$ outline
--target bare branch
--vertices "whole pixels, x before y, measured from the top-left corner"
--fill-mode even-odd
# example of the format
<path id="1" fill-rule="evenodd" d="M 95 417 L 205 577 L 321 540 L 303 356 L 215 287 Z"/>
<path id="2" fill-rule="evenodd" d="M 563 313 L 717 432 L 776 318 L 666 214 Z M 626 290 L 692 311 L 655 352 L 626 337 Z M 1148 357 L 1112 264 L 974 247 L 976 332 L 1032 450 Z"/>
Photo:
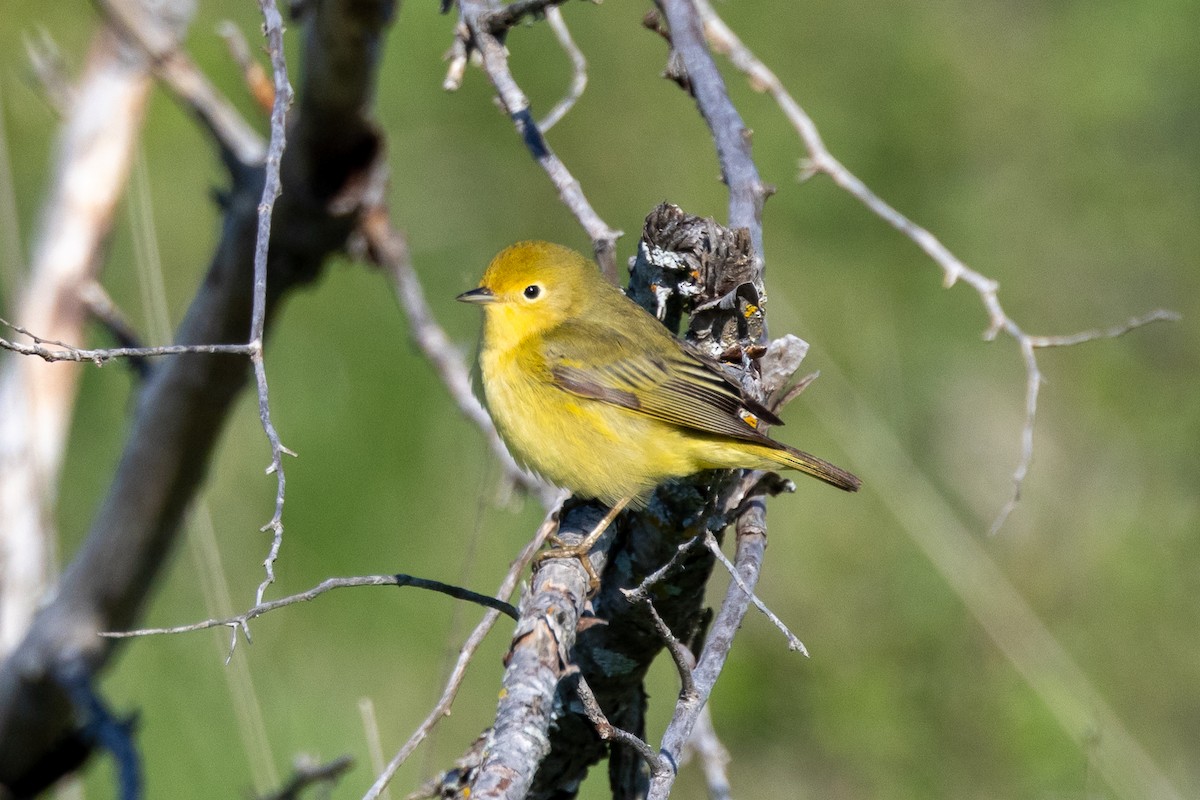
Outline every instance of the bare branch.
<path id="1" fill-rule="evenodd" d="M 592 722 L 601 739 L 619 742 L 634 750 L 648 766 L 653 774 L 658 774 L 668 769 L 662 760 L 644 740 L 634 734 L 612 725 L 604 714 L 593 692 L 582 675 L 576 674 L 576 691 L 582 703 L 586 715 Z"/>
<path id="2" fill-rule="evenodd" d="M 249 621 L 280 608 L 311 600 L 334 589 L 367 586 L 384 586 L 411 587 L 433 591 L 490 608 L 517 619 L 517 611 L 511 604 L 464 588 L 429 579 L 420 578 L 405 574 L 328 578 L 311 589 L 279 599 L 260 603 L 241 614 L 221 619 L 211 619 L 200 622 L 171 627 L 142 629 L 128 631 L 102 632 L 98 635 L 109 638 L 130 638 L 157 635 L 185 633 L 219 627 L 231 627 L 246 630 Z"/>
<path id="3" fill-rule="evenodd" d="M 49 680 L 59 664 L 78 661 L 98 674 L 115 649 L 115 641 L 96 636 L 97 630 L 132 628 L 181 528 L 184 513 L 202 482 L 221 429 L 247 379 L 247 361 L 191 353 L 167 359 L 141 387 L 129 436 L 109 488 L 90 529 L 52 598 L 40 608 L 34 624 L 0 672 L 0 784 L 37 781 L 35 788 L 74 768 L 87 751 L 61 690 Z M 319 276 L 329 253 L 344 249 L 357 218 L 353 191 L 380 151 L 377 131 L 370 118 L 370 100 L 393 3 L 357 1 L 320 3 L 320 12 L 303 19 L 303 31 L 311 50 L 336 51 L 338 58 L 305 57 L 302 101 L 290 122 L 291 143 L 280 164 L 287 190 L 280 199 L 273 223 L 263 335 L 288 291 Z M 264 189 L 262 169 L 243 169 L 235 164 L 229 170 L 233 185 L 225 196 L 225 222 L 209 268 L 176 335 L 177 344 L 244 343 L 252 321 L 255 240 L 258 207 Z M 22 320 L 48 335 L 50 331 L 22 314 Z M 125 123 L 123 116 L 109 112 L 104 118 Z M 52 374 L 72 371 L 59 367 L 43 371 Z M 64 752 L 75 753 L 74 761 L 61 757 Z"/>
<path id="4" fill-rule="evenodd" d="M 17 325 L 0 318 L 0 323 L 32 339 L 35 344 L 28 345 L 10 341 L 0 337 L 0 347 L 19 354 L 39 357 L 47 362 L 91 362 L 100 366 L 114 359 L 129 358 L 142 358 L 193 353 L 249 355 L 252 351 L 249 345 L 225 344 L 197 345 L 171 345 L 148 347 L 130 347 L 99 349 L 82 349 L 54 340 L 42 338 Z M 59 349 L 47 348 L 45 344 L 52 344 Z"/>
<path id="5" fill-rule="evenodd" d="M 529 593 L 522 598 L 519 617 L 508 656 L 497 713 L 484 748 L 484 758 L 471 783 L 472 798 L 506 798 L 513 800 L 526 797 L 539 765 L 550 750 L 549 731 L 555 708 L 554 698 L 560 680 L 567 672 L 580 618 L 589 592 L 589 579 L 576 558 L 545 560 L 535 574 Z M 604 513 L 598 505 L 578 505 L 562 516 L 557 537 L 569 546 L 593 529 Z M 609 526 L 594 547 L 590 558 L 601 573 L 619 521 Z"/>
<path id="6" fill-rule="evenodd" d="M 274 564 L 282 544 L 283 530 L 282 518 L 286 482 L 282 460 L 284 454 L 297 455 L 283 445 L 271 419 L 267 381 L 263 359 L 263 341 L 266 315 L 267 265 L 273 207 L 281 191 L 280 167 L 285 146 L 287 114 L 293 100 L 293 93 L 288 78 L 283 46 L 283 21 L 274 0 L 260 0 L 260 9 L 265 21 L 264 28 L 274 77 L 275 95 L 271 119 L 271 136 L 267 156 L 262 198 L 258 210 L 258 227 L 254 253 L 254 285 L 249 344 L 257 389 L 260 420 L 271 449 L 271 464 L 266 472 L 276 474 L 277 484 L 274 515 L 261 530 L 272 532 L 273 538 L 269 553 L 263 563 L 266 575 L 256 592 L 256 604 L 261 604 L 267 587 L 275 581 Z"/>
<path id="7" fill-rule="evenodd" d="M 1039 347 L 1062 346 L 1118 335 L 1153 321 L 1178 319 L 1171 311 L 1158 310 L 1111 330 L 1117 332 L 1093 332 L 1064 337 L 1034 337 L 1025 332 L 1007 313 L 1000 303 L 998 282 L 968 267 L 931 233 L 907 218 L 874 193 L 828 151 L 814 122 L 783 86 L 775 74 L 753 54 L 715 12 L 708 0 L 680 0 L 693 3 L 703 21 L 705 34 L 716 50 L 726 55 L 734 66 L 746 75 L 753 89 L 769 93 L 802 140 L 808 154 L 802 164 L 800 178 L 804 180 L 816 174 L 824 174 L 872 212 L 916 244 L 943 271 L 943 285 L 948 289 L 961 280 L 978 293 L 990 322 L 984 334 L 985 340 L 992 341 L 1002 331 L 1017 342 L 1026 370 L 1025 419 L 1021 434 L 1021 452 L 1012 476 L 1013 490 L 990 527 L 991 534 L 998 531 L 1016 505 L 1033 456 L 1034 429 L 1042 375 L 1034 350 Z"/>
<path id="8" fill-rule="evenodd" d="M 712 625 L 698 663 L 692 674 L 695 682 L 696 694 L 691 696 L 681 696 L 663 737 L 661 751 L 666 761 L 672 765 L 678 764 L 681 753 L 723 667 L 735 634 L 749 607 L 766 543 L 765 526 L 765 504 L 760 497 L 745 503 L 737 520 L 735 570 L 742 580 L 730 584 L 721 608 Z M 666 800 L 677 772 L 673 769 L 667 773 L 652 776 L 648 800 Z"/>
<path id="9" fill-rule="evenodd" d="M 493 31 L 492 20 L 506 19 L 505 11 L 497 11 L 490 0 L 459 0 L 461 18 L 470 37 L 466 53 L 473 47 L 481 54 L 483 68 L 496 89 L 502 106 L 515 125 L 527 148 L 549 176 L 563 202 L 574 215 L 592 240 L 596 258 L 605 275 L 616 283 L 615 242 L 622 233 L 611 228 L 599 217 L 586 198 L 579 183 L 549 146 L 531 115 L 529 101 L 509 71 L 507 53 Z M 528 3 L 530 9 L 539 3 Z M 464 35 L 461 28 L 457 35 Z"/>
<path id="10" fill-rule="evenodd" d="M 364 796 L 363 800 L 377 800 L 385 790 L 397 771 L 442 718 L 448 714 L 466 673 L 466 669 L 483 640 L 499 618 L 499 611 L 489 610 L 464 643 L 441 696 L 437 703 L 403 746 L 390 761 Z M 521 576 L 534 556 L 557 526 L 558 508 L 547 514 L 535 536 L 521 552 L 511 566 L 496 594 L 496 600 L 511 596 Z"/>
<path id="11" fill-rule="evenodd" d="M 787 638 L 789 650 L 796 651 L 807 657 L 809 653 L 804 645 L 790 630 L 777 615 L 768 608 L 746 584 L 737 570 L 721 551 L 720 546 L 712 534 L 706 531 L 705 540 L 706 546 L 728 571 L 734 583 L 746 593 L 755 607 L 765 615 Z"/>
<path id="12" fill-rule="evenodd" d="M 631 590 L 622 590 L 623 594 L 632 602 L 649 597 L 648 590 L 662 580 L 678 566 L 682 557 L 701 540 L 701 534 L 688 539 L 678 546 L 676 552 L 667 563 L 645 577 L 637 587 Z"/>
<path id="13" fill-rule="evenodd" d="M 568 113 L 585 91 L 588 81 L 586 60 L 582 52 L 573 40 L 560 9 L 556 6 L 551 6 L 545 9 L 546 20 L 572 64 L 572 82 L 568 92 L 537 124 L 543 134 L 548 131 Z"/>
<path id="14" fill-rule="evenodd" d="M 681 681 L 681 695 L 693 696 L 697 693 L 692 674 L 694 660 L 686 648 L 672 632 L 669 627 L 659 614 L 651 599 L 643 591 L 630 591 L 625 594 L 633 602 L 638 602 L 646 608 L 679 673 Z"/>
<path id="15" fill-rule="evenodd" d="M 1030 342 L 1033 348 L 1046 348 L 1076 345 L 1092 341 L 1119 337 L 1136 329 L 1158 321 L 1176 322 L 1182 320 L 1182 315 L 1171 310 L 1158 309 L 1144 315 L 1132 318 L 1121 324 L 1102 329 L 1095 329 L 1068 335 L 1044 336 L 1029 336 Z"/>

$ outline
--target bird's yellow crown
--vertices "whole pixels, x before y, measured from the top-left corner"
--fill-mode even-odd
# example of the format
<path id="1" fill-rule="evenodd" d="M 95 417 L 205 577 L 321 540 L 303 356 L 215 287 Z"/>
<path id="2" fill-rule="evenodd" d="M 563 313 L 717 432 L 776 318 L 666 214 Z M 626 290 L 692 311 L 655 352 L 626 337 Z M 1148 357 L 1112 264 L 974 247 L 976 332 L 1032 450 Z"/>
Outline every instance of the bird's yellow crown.
<path id="1" fill-rule="evenodd" d="M 594 263 L 569 248 L 546 242 L 528 241 L 515 244 L 500 252 L 488 266 L 477 289 L 464 294 L 460 299 L 478 303 L 484 306 L 488 320 L 489 338 L 499 346 L 512 346 L 529 336 L 539 334 L 579 314 L 580 303 L 603 279 Z"/>

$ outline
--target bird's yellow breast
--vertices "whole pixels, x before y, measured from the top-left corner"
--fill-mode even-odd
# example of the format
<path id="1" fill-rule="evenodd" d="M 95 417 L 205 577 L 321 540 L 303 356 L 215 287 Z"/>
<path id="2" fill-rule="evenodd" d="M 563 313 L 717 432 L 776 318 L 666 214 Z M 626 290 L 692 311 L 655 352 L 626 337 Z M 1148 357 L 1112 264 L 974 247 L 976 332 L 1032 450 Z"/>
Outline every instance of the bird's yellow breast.
<path id="1" fill-rule="evenodd" d="M 663 479 L 688 474 L 706 467 L 692 459 L 688 439 L 674 426 L 610 404 L 573 395 L 555 385 L 534 346 L 521 344 L 506 350 L 489 346 L 486 340 L 480 360 L 487 400 L 498 429 L 518 460 L 553 484 L 572 487 L 578 494 L 611 503 L 630 496 L 639 504 Z"/>

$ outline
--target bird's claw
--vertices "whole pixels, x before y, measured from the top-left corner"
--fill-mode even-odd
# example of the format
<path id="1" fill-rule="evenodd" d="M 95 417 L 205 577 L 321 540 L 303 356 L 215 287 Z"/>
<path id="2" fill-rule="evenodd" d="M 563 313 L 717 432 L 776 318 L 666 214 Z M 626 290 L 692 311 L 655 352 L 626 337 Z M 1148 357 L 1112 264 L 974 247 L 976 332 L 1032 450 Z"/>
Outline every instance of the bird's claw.
<path id="1" fill-rule="evenodd" d="M 539 553 L 533 558 L 534 570 L 538 569 L 543 561 L 550 559 L 571 558 L 577 558 L 588 577 L 589 583 L 588 597 L 594 595 L 599 588 L 601 581 L 593 566 L 589 557 L 590 545 L 566 545 L 557 535 L 552 535 L 547 539 L 555 545 L 552 549 L 546 550 Z"/>

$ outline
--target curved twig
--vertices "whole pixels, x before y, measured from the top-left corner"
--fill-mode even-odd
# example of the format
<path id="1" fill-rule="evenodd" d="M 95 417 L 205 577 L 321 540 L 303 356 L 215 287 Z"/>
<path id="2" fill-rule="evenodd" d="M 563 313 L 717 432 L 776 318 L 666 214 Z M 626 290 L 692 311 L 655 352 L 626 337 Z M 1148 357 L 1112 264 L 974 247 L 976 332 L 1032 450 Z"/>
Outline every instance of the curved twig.
<path id="1" fill-rule="evenodd" d="M 297 455 L 283 445 L 271 419 L 267 381 L 263 359 L 263 342 L 266 312 L 267 264 L 273 206 L 281 191 L 280 167 L 286 143 L 286 119 L 294 97 L 289 80 L 283 46 L 283 21 L 274 0 L 260 0 L 260 8 L 264 18 L 264 29 L 274 77 L 275 95 L 271 118 L 271 135 L 267 155 L 262 196 L 258 209 L 258 225 L 254 256 L 253 304 L 249 337 L 250 355 L 257 387 L 260 421 L 271 448 L 271 463 L 266 472 L 275 474 L 277 483 L 274 514 L 271 519 L 261 530 L 273 532 L 272 544 L 263 564 L 265 575 L 256 592 L 256 604 L 262 604 L 265 590 L 275 581 L 274 566 L 282 543 L 283 531 L 282 519 L 286 482 L 282 460 L 284 454 Z"/>
<path id="2" fill-rule="evenodd" d="M 433 591 L 490 608 L 513 618 L 517 618 L 516 608 L 505 601 L 460 587 L 434 580 L 415 577 L 405 574 L 328 578 L 309 590 L 278 599 L 261 603 L 240 614 L 220 619 L 212 619 L 178 626 L 120 631 L 100 632 L 100 636 L 108 638 L 129 638 L 184 633 L 220 627 L 233 627 L 248 632 L 247 622 L 277 609 L 303 602 L 307 602 L 334 589 L 367 586 L 382 586 L 413 587 Z"/>
<path id="3" fill-rule="evenodd" d="M 545 11 L 546 20 L 555 34 L 556 38 L 571 62 L 573 71 L 571 85 L 567 94 L 537 123 L 540 130 L 544 133 L 548 131 L 570 111 L 585 91 L 588 82 L 586 58 L 573 39 L 560 10 L 557 6 L 550 6 Z"/>
<path id="4" fill-rule="evenodd" d="M 1035 337 L 1024 331 L 1005 311 L 998 298 L 999 282 L 968 267 L 931 233 L 896 210 L 877 195 L 835 158 L 826 147 L 814 122 L 784 87 L 775 74 L 750 51 L 716 13 L 707 0 L 691 0 L 703 21 L 705 34 L 715 50 L 727 56 L 735 67 L 745 74 L 753 88 L 770 94 L 801 139 L 808 156 L 802 163 L 800 177 L 802 181 L 817 174 L 823 174 L 919 247 L 943 271 L 943 284 L 948 289 L 960 280 L 974 289 L 979 296 L 990 321 L 983 338 L 991 342 L 1002 331 L 1018 344 L 1026 371 L 1025 419 L 1021 434 L 1021 452 L 1012 476 L 1012 492 L 991 525 L 990 533 L 998 531 L 1016 505 L 1033 456 L 1034 430 L 1042 375 L 1035 352 L 1040 347 L 1063 346 L 1119 335 L 1154 321 L 1178 319 L 1178 315 L 1166 310 L 1157 310 L 1112 329 L 1062 337 Z"/>
<path id="5" fill-rule="evenodd" d="M 496 36 L 498 24 L 500 31 L 508 26 L 502 22 L 510 15 L 492 8 L 486 0 L 460 0 L 461 19 L 466 28 L 457 34 L 470 36 L 468 51 L 473 48 L 480 54 L 483 68 L 496 89 L 501 103 L 533 157 L 546 172 L 558 191 L 559 197 L 577 219 L 592 240 L 596 258 L 605 274 L 615 282 L 617 274 L 615 255 L 615 243 L 621 232 L 610 228 L 595 211 L 584 194 L 580 185 L 544 139 L 530 112 L 530 103 L 509 70 L 507 52 Z"/>

